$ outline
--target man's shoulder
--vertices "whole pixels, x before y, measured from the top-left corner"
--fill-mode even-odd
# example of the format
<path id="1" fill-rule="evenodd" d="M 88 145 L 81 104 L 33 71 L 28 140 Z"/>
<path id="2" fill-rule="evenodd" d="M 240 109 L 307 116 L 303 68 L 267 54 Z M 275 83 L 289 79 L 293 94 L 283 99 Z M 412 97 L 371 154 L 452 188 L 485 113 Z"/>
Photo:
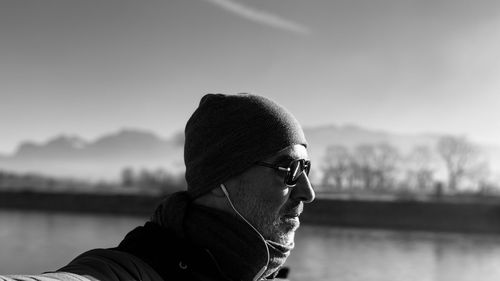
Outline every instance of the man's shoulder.
<path id="1" fill-rule="evenodd" d="M 162 280 L 156 271 L 145 262 L 131 254 L 113 249 L 95 249 L 86 252 L 78 256 L 67 265 L 58 270 L 57 272 L 64 272 L 71 273 L 86 277 L 93 281 L 98 280 L 114 281 L 131 280 L 151 281 Z M 86 280 L 63 280 L 66 281 L 88 281 Z"/>
<path id="2" fill-rule="evenodd" d="M 0 275 L 0 281 L 96 281 L 92 279 L 81 275 L 65 272 L 50 272 L 52 273 L 47 273 L 36 275 Z"/>
<path id="3" fill-rule="evenodd" d="M 0 281 L 126 281 L 162 281 L 162 278 L 147 264 L 138 258 L 130 254 L 112 249 L 95 249 L 86 252 L 78 256 L 65 266 L 55 272 L 47 272 L 42 274 L 32 275 L 0 275 Z"/>

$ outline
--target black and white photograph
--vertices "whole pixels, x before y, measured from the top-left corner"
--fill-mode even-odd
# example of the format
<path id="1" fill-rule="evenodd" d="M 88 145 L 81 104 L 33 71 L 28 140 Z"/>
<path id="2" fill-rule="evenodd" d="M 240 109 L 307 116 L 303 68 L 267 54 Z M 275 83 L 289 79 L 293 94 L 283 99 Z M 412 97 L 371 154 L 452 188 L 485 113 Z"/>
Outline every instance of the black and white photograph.
<path id="1" fill-rule="evenodd" d="M 0 281 L 237 281 L 277 280 L 346 281 L 500 281 L 500 36 L 500 1 L 490 0 L 142 0 L 0 0 Z"/>

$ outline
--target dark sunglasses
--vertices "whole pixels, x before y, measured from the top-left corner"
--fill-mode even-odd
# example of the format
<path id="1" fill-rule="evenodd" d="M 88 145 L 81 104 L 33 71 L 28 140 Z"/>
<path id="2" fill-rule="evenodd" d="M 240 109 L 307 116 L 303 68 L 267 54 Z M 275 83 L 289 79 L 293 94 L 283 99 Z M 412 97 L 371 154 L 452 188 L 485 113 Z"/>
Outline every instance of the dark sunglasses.
<path id="1" fill-rule="evenodd" d="M 309 174 L 311 166 L 310 160 L 298 159 L 290 162 L 290 164 L 286 167 L 275 164 L 268 163 L 260 161 L 256 162 L 256 165 L 272 168 L 276 170 L 286 172 L 284 179 L 284 183 L 289 187 L 295 186 L 301 175 L 304 171 L 308 176 Z"/>

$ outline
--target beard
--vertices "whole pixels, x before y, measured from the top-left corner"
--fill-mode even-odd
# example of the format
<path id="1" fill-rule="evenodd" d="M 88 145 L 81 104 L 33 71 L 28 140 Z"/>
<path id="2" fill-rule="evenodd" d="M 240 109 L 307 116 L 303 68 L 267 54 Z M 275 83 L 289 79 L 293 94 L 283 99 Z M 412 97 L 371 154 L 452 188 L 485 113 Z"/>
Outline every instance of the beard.
<path id="1" fill-rule="evenodd" d="M 266 240 L 270 240 L 277 243 L 285 245 L 293 245 L 295 232 L 300 225 L 299 216 L 303 209 L 303 202 L 295 202 L 288 200 L 280 209 L 276 209 L 271 202 L 267 202 L 261 198 L 257 199 L 256 197 L 246 193 L 244 189 L 240 189 L 235 196 L 235 207 L 260 233 Z"/>

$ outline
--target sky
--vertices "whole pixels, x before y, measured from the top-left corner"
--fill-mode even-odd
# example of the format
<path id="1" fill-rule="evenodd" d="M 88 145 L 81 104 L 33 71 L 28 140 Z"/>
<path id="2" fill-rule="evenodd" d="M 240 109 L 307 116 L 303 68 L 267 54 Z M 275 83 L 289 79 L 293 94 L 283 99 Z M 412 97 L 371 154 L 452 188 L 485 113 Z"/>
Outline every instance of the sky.
<path id="1" fill-rule="evenodd" d="M 84 0 L 1 0 L 0 8 L 0 153 L 12 153 L 20 142 L 26 140 L 43 141 L 58 134 L 77 135 L 90 140 L 99 136 L 125 128 L 143 128 L 168 137 L 180 131 L 204 94 L 250 92 L 267 96 L 288 108 L 305 127 L 354 124 L 368 128 L 399 133 L 440 133 L 464 135 L 477 142 L 500 145 L 500 78 L 500 1 L 433 0 L 307 0 Z"/>

